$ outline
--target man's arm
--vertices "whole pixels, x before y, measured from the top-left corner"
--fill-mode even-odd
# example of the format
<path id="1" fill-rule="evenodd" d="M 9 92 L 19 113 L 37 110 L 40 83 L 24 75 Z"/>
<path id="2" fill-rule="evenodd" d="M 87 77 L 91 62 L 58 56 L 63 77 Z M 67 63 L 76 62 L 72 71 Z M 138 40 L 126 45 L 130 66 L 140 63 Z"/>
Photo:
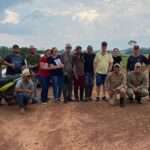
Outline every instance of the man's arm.
<path id="1" fill-rule="evenodd" d="M 144 73 L 143 82 L 141 84 L 138 88 L 141 88 L 139 89 L 144 88 L 148 88 L 148 81 L 146 75 Z"/>
<path id="2" fill-rule="evenodd" d="M 18 93 L 22 93 L 23 92 L 27 93 L 31 95 L 33 91 L 29 89 L 16 88 L 15 92 L 16 91 Z"/>
<path id="3" fill-rule="evenodd" d="M 94 70 L 94 74 L 96 74 L 97 62 L 97 55 L 95 55 L 95 57 L 93 65 Z"/>
<path id="4" fill-rule="evenodd" d="M 108 72 L 111 72 L 112 71 L 113 63 L 113 58 L 111 54 L 110 56 L 110 60 L 109 65 Z"/>
<path id="5" fill-rule="evenodd" d="M 18 81 L 16 85 L 15 91 L 18 93 L 24 92 L 30 94 L 32 94 L 32 90 L 27 89 L 23 89 L 22 86 L 22 85 L 21 81 Z"/>
<path id="6" fill-rule="evenodd" d="M 127 80 L 124 74 L 122 74 L 122 84 L 118 87 L 116 89 L 126 88 Z"/>
<path id="7" fill-rule="evenodd" d="M 4 60 L 4 65 L 9 66 L 7 67 L 15 68 L 15 65 L 11 63 L 11 61 L 10 56 L 7 56 Z"/>

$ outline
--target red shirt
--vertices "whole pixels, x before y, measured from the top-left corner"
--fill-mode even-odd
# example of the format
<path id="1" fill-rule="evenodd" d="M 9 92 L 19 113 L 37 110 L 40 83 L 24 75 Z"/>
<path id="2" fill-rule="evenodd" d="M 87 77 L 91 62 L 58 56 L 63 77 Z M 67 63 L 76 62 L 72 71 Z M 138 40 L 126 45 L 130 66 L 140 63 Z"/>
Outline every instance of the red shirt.
<path id="1" fill-rule="evenodd" d="M 48 66 L 48 58 L 44 56 L 40 59 L 39 66 L 39 70 L 38 75 L 42 76 L 47 77 L 49 76 L 50 72 L 49 70 L 43 69 L 40 67 L 41 62 L 42 64 L 42 66 Z"/>

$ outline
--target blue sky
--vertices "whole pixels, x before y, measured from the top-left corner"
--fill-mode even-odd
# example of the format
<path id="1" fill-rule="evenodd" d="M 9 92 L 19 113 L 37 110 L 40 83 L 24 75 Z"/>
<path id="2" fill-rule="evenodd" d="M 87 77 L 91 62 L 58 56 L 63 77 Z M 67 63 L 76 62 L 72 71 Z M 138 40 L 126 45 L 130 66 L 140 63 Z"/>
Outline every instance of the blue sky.
<path id="1" fill-rule="evenodd" d="M 96 49 L 100 49 L 100 42 L 105 40 L 109 42 L 109 48 L 117 47 L 121 49 L 128 47 L 128 40 L 136 40 L 141 46 L 150 47 L 150 0 L 91 0 L 48 0 L 0 0 L 0 45 L 10 46 L 15 43 L 17 43 L 22 46 L 28 46 L 33 45 L 39 48 L 48 48 L 56 46 L 60 49 L 64 48 L 65 43 L 70 43 L 74 46 L 77 45 L 81 45 L 85 48 L 88 44 L 92 45 Z"/>

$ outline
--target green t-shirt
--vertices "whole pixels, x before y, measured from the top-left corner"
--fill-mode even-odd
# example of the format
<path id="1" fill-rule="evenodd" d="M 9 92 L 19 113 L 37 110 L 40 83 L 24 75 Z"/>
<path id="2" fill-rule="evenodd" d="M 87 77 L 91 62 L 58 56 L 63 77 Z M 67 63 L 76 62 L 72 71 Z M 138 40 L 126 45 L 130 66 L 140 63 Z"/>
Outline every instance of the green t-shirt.
<path id="1" fill-rule="evenodd" d="M 29 68 L 36 72 L 37 71 L 40 58 L 40 55 L 36 54 L 34 55 L 28 55 L 26 59 L 27 61 L 27 65 L 28 63 Z"/>

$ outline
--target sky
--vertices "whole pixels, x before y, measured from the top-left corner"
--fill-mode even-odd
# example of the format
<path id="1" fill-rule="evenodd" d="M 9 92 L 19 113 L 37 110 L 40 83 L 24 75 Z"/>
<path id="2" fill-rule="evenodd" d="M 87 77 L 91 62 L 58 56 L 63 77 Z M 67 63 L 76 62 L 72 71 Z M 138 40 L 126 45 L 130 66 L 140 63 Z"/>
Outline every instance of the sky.
<path id="1" fill-rule="evenodd" d="M 55 46 L 59 48 L 59 49 L 63 49 L 66 43 L 71 43 L 73 46 L 80 45 L 84 48 L 88 45 L 93 45 L 94 49 L 99 49 L 101 41 L 108 41 L 110 50 L 111 49 L 116 47 L 122 49 L 129 47 L 128 42 L 129 40 L 133 40 L 137 41 L 140 46 L 145 47 L 150 47 L 150 0 L 75 0 L 10 0 L 0 0 L 0 45 L 11 46 L 14 44 L 18 44 L 21 46 L 28 46 L 32 45 L 39 48 L 43 49 L 50 48 Z"/>

